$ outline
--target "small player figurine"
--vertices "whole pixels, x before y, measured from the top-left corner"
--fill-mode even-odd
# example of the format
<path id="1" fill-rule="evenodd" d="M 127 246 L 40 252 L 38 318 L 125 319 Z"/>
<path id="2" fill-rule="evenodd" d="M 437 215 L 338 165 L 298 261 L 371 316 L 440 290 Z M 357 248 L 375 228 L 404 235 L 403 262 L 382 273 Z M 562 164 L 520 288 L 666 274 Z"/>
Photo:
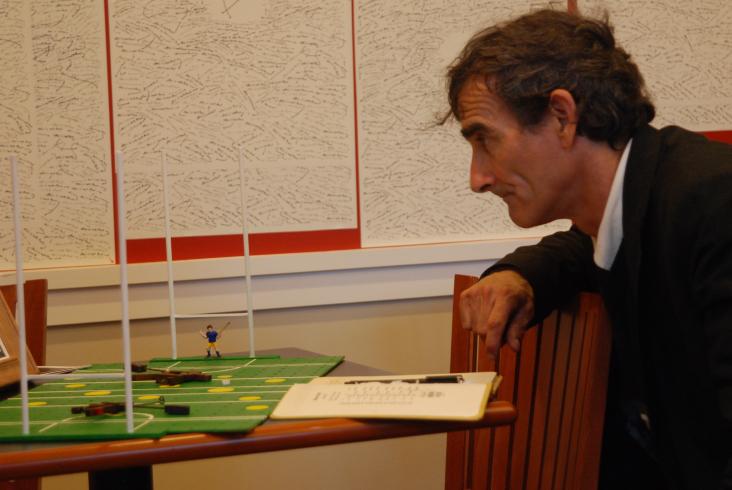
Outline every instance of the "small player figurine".
<path id="1" fill-rule="evenodd" d="M 200 331 L 201 336 L 206 339 L 208 343 L 207 348 L 207 354 L 206 358 L 211 358 L 211 350 L 213 349 L 217 357 L 221 359 L 221 354 L 216 346 L 217 341 L 221 338 L 224 330 L 228 326 L 230 322 L 226 322 L 228 323 L 222 328 L 221 332 L 216 331 L 211 324 L 207 325 L 205 332 L 204 331 Z"/>

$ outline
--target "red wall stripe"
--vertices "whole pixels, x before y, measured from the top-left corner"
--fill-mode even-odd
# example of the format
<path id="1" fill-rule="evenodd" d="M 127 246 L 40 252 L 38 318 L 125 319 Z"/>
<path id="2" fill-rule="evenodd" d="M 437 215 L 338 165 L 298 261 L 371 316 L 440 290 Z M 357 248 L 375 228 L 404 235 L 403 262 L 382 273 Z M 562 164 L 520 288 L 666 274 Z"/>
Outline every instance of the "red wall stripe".
<path id="1" fill-rule="evenodd" d="M 358 229 L 344 229 L 342 230 L 332 230 L 254 234 L 250 235 L 250 255 L 276 254 L 353 249 L 360 249 L 360 233 Z M 185 260 L 239 256 L 243 255 L 243 245 L 242 234 L 234 235 L 203 236 L 197 237 L 173 237 L 171 241 L 173 260 Z M 128 263 L 154 262 L 166 260 L 164 238 L 127 240 Z"/>
<path id="2" fill-rule="evenodd" d="M 708 138 L 712 140 L 724 142 L 732 145 L 732 131 L 728 130 L 726 131 L 707 131 L 701 132 Z"/>

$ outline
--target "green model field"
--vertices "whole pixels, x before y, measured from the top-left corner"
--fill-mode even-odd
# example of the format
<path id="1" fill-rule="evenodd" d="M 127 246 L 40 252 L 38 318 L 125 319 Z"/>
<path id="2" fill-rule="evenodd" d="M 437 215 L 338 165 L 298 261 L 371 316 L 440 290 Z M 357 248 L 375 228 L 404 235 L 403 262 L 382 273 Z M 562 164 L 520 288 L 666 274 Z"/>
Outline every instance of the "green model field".
<path id="1" fill-rule="evenodd" d="M 283 358 L 270 357 L 231 357 L 219 359 L 190 358 L 178 359 L 155 359 L 146 364 L 146 374 L 176 371 L 204 373 L 211 376 L 211 381 L 182 381 L 178 383 L 162 380 L 133 381 L 134 432 L 127 433 L 125 412 L 119 404 L 124 402 L 124 380 L 75 378 L 71 374 L 67 379 L 46 382 L 32 388 L 29 393 L 30 434 L 22 435 L 20 395 L 0 402 L 0 441 L 37 440 L 90 440 L 144 437 L 159 437 L 166 434 L 193 432 L 246 432 L 263 423 L 291 384 L 304 383 L 327 373 L 342 361 L 342 357 Z M 85 373 L 122 373 L 122 364 L 98 364 L 79 371 Z"/>

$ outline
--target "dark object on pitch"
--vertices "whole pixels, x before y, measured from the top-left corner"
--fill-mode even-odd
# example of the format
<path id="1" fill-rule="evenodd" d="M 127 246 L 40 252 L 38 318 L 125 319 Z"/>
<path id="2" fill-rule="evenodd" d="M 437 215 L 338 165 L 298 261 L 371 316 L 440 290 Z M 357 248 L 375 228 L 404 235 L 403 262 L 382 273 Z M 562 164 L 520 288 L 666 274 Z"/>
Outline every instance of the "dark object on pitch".
<path id="1" fill-rule="evenodd" d="M 108 414 L 117 414 L 125 411 L 125 404 L 120 402 L 101 402 L 90 404 L 86 406 L 76 406 L 71 408 L 71 412 L 75 414 L 83 413 L 88 417 L 98 416 Z M 166 414 L 175 415 L 190 415 L 190 406 L 186 405 L 171 405 L 165 403 L 164 397 L 160 396 L 156 401 L 144 404 L 134 404 L 133 407 L 138 408 L 148 408 L 163 409 Z"/>

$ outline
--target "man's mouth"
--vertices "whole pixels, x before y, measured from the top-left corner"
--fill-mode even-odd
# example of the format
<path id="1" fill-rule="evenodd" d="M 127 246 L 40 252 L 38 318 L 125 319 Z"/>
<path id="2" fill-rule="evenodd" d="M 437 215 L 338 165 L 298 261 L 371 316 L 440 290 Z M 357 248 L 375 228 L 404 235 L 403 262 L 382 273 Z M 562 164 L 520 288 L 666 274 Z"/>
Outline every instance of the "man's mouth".
<path id="1" fill-rule="evenodd" d="M 511 193 L 502 189 L 498 189 L 492 188 L 491 191 L 492 193 L 500 198 L 505 200 L 506 198 L 507 197 L 511 195 Z"/>

